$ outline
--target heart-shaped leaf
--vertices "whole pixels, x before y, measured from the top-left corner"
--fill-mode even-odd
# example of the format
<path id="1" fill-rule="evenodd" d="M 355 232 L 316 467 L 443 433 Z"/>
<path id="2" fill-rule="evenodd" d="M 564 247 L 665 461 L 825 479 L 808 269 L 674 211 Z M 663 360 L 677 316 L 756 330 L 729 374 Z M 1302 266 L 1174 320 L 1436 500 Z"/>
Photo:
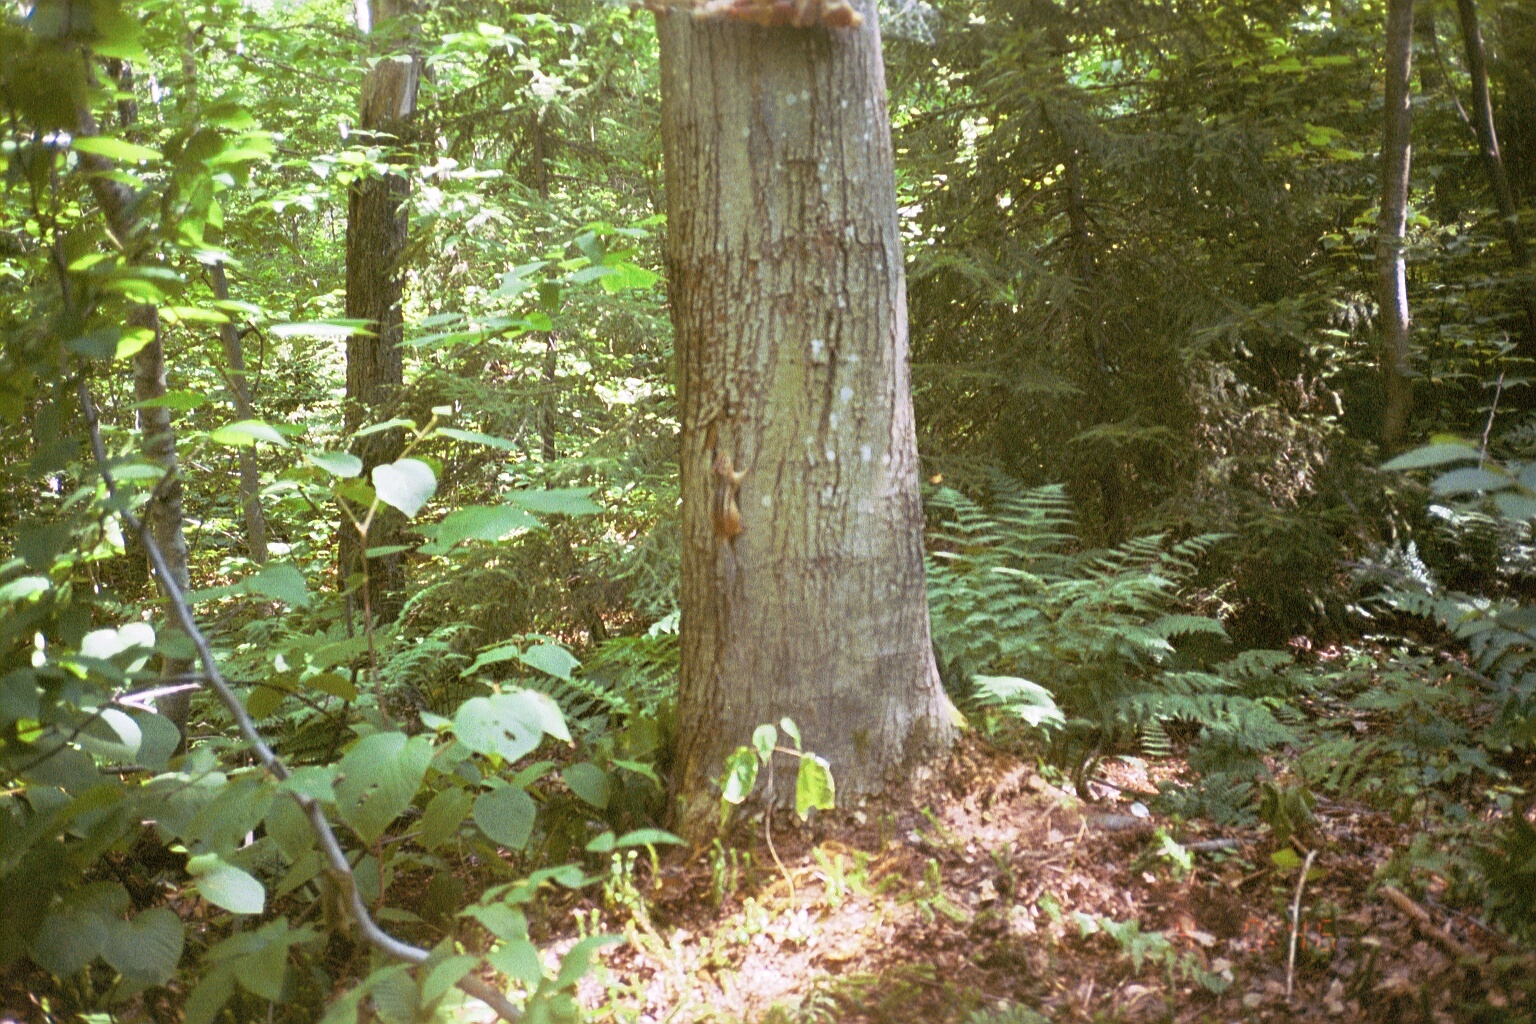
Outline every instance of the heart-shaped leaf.
<path id="1" fill-rule="evenodd" d="M 226 862 L 216 854 L 205 854 L 189 858 L 186 871 L 196 879 L 196 887 L 205 900 L 235 914 L 260 914 L 265 907 L 265 890 L 261 882 L 242 869 Z"/>
<path id="2" fill-rule="evenodd" d="M 514 850 L 523 850 L 531 837 L 537 809 L 531 797 L 522 790 L 509 785 L 482 794 L 474 801 L 473 812 L 474 820 L 484 834 L 502 847 Z"/>
<path id="3" fill-rule="evenodd" d="M 337 477 L 352 478 L 360 475 L 363 468 L 362 460 L 356 456 L 346 452 L 312 452 L 304 454 L 306 461 Z"/>
<path id="4" fill-rule="evenodd" d="M 436 477 L 431 467 L 421 460 L 410 458 L 402 458 L 392 463 L 375 467 L 372 474 L 372 480 L 375 492 L 380 500 L 396 508 L 408 517 L 414 517 L 433 495 L 437 485 Z"/>
<path id="5" fill-rule="evenodd" d="M 814 754 L 804 754 L 801 758 L 796 787 L 796 813 L 803 820 L 807 817 L 810 809 L 831 810 L 835 805 L 835 789 L 828 761 Z"/>
<path id="6" fill-rule="evenodd" d="M 173 975 L 183 950 L 184 939 L 182 922 L 173 911 L 162 907 L 144 911 L 128 921 L 112 920 L 108 922 L 102 952 L 104 959 L 130 981 L 147 985 L 162 985 Z"/>
<path id="7" fill-rule="evenodd" d="M 586 802 L 599 809 L 606 809 L 609 803 L 611 786 L 608 774 L 596 765 L 589 762 L 581 762 L 567 767 L 562 773 L 562 777 L 573 793 Z"/>
<path id="8" fill-rule="evenodd" d="M 410 805 L 420 786 L 433 753 L 430 736 L 408 738 L 403 733 L 391 732 L 368 735 L 353 746 L 338 764 L 338 778 L 334 786 L 338 815 L 367 843 L 372 843 L 381 837 L 390 824 Z"/>

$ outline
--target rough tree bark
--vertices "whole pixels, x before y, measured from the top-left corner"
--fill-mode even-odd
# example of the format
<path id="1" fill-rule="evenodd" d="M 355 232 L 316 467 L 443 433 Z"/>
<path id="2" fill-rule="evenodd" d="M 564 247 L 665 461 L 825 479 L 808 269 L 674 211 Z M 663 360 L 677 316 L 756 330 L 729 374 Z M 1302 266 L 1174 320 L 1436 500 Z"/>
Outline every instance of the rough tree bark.
<path id="1" fill-rule="evenodd" d="M 905 294 L 883 65 L 872 3 L 865 2 L 862 29 L 768 28 L 697 20 L 687 12 L 658 13 L 668 222 L 667 257 L 682 420 L 682 660 L 674 786 L 681 829 L 698 839 L 718 821 L 718 777 L 724 757 L 762 723 L 794 717 L 809 749 L 829 758 L 841 797 L 879 791 L 951 741 L 953 724 L 932 655 L 922 559 L 922 512 L 910 388 Z M 720 515 L 739 507 L 740 533 L 717 527 Z M 730 470 L 744 472 L 733 496 Z"/>
<path id="2" fill-rule="evenodd" d="M 347 237 L 346 316 L 370 322 L 370 334 L 352 334 L 346 345 L 346 396 L 343 425 L 349 434 L 387 410 L 404 382 L 400 344 L 403 339 L 401 258 L 407 239 L 408 180 L 393 173 L 355 181 L 349 195 Z M 415 110 L 421 65 L 412 55 L 380 59 L 365 80 L 360 101 L 359 134 L 371 135 L 387 146 L 404 141 L 409 121 Z M 367 605 L 373 616 L 382 621 L 392 620 L 402 604 L 404 565 L 397 553 L 369 560 Z M 399 430 L 366 436 L 358 446 L 366 480 L 375 466 L 395 460 L 404 444 Z M 343 584 L 362 570 L 363 547 L 353 525 L 344 519 L 340 531 L 339 573 Z M 369 548 L 395 544 L 403 522 L 392 509 L 384 508 L 375 517 L 366 542 Z M 375 0 L 370 5 L 374 29 L 402 12 L 400 0 Z"/>
<path id="3" fill-rule="evenodd" d="M 1414 11 L 1414 0 L 1389 0 L 1385 38 L 1385 106 L 1380 178 L 1382 186 L 1378 231 L 1379 302 L 1382 338 L 1381 364 L 1386 393 L 1381 439 L 1388 450 L 1397 449 L 1404 439 L 1411 402 L 1410 318 L 1406 276 L 1405 245 L 1411 159 L 1411 100 L 1410 91 Z"/>

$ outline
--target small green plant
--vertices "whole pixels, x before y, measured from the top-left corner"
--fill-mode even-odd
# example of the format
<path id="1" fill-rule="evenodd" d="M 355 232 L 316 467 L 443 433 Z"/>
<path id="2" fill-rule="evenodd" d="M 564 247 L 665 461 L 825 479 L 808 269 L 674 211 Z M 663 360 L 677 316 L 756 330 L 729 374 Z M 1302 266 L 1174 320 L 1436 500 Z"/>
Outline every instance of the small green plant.
<path id="1" fill-rule="evenodd" d="M 953 902 L 944 891 L 941 866 L 936 858 L 929 858 L 925 865 L 923 882 L 920 887 L 910 892 L 904 897 L 904 901 L 912 903 L 930 924 L 936 919 L 936 915 L 942 915 L 955 924 L 964 925 L 970 923 L 970 916 L 964 909 Z"/>
<path id="2" fill-rule="evenodd" d="M 1161 932 L 1142 932 L 1138 918 L 1120 922 L 1106 916 L 1077 912 L 1072 915 L 1084 938 L 1103 933 L 1113 939 L 1120 948 L 1123 956 L 1130 960 L 1134 971 L 1139 972 L 1146 962 L 1163 966 L 1171 982 L 1177 976 L 1195 982 L 1212 993 L 1219 994 L 1227 989 L 1233 981 L 1230 970 L 1215 972 L 1208 970 L 1193 953 L 1180 953 Z"/>
<path id="3" fill-rule="evenodd" d="M 742 746 L 727 758 L 722 786 L 721 821 L 723 828 L 733 807 L 745 803 L 756 787 L 760 764 L 766 771 L 766 799 L 764 809 L 764 829 L 769 851 L 789 887 L 792 904 L 794 900 L 794 882 L 779 857 L 773 842 L 771 820 L 776 791 L 774 783 L 774 754 L 796 757 L 799 763 L 795 789 L 795 811 L 803 822 L 812 809 L 831 810 L 835 805 L 835 789 L 829 763 L 818 755 L 804 751 L 800 732 L 793 720 L 785 716 L 779 725 L 793 743 L 793 748 L 778 746 L 778 728 L 770 724 L 760 725 L 753 734 L 751 747 Z"/>
<path id="4" fill-rule="evenodd" d="M 728 897 L 735 895 L 742 883 L 753 874 L 752 851 L 728 847 L 717 837 L 712 843 L 707 854 L 711 869 L 711 904 L 718 909 Z"/>

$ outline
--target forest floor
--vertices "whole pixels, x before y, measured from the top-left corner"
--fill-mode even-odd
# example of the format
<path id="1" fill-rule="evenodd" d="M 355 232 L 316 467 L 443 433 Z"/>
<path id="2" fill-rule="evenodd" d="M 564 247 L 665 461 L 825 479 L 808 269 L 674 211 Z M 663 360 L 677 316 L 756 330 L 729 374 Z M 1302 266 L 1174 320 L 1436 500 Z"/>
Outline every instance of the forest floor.
<path id="1" fill-rule="evenodd" d="M 598 1019 L 632 1022 L 828 1022 L 1028 1024 L 1047 1021 L 1442 1021 L 1472 1019 L 1504 1006 L 1519 1014 L 1522 984 L 1536 966 L 1475 922 L 1426 895 L 1415 901 L 1376 880 L 1380 868 L 1411 841 L 1417 829 L 1364 807 L 1318 802 L 1311 825 L 1282 846 L 1265 826 L 1219 830 L 1161 822 L 1138 802 L 1180 765 L 1125 759 L 1105 763 L 1101 801 L 1088 805 L 1047 782 L 1029 763 L 968 739 L 946 763 L 901 799 L 818 816 L 803 827 L 784 811 L 775 818 L 776 865 L 757 821 L 755 845 L 665 855 L 654 872 L 645 856 L 618 865 L 603 892 L 572 908 L 582 921 L 625 936 L 581 986 L 583 1001 Z M 1307 851 L 1312 853 L 1291 966 L 1292 912 Z"/>

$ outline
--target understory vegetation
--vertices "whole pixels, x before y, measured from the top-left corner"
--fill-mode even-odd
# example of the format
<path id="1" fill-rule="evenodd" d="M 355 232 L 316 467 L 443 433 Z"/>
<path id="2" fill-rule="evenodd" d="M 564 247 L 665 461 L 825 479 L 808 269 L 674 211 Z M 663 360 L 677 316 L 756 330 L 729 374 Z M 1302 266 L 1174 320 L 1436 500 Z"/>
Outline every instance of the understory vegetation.
<path id="1" fill-rule="evenodd" d="M 1412 44 L 1413 155 L 1406 247 L 1412 367 L 1406 436 L 1382 440 L 1383 0 L 1211 2 L 882 1 L 924 504 L 928 601 L 936 666 L 962 727 L 956 753 L 896 794 L 842 801 L 820 737 L 778 720 L 723 765 L 720 837 L 695 849 L 672 831 L 681 629 L 677 382 L 667 301 L 660 67 L 652 12 L 620 3 L 40 0 L 0 15 L 0 1012 L 26 1023 L 582 1020 L 1019 1024 L 1073 1020 L 1536 1020 L 1536 282 L 1523 242 L 1536 192 L 1536 8 L 1521 2 L 1419 0 Z M 380 324 L 349 313 L 349 204 L 380 182 L 396 190 L 401 221 L 399 381 L 360 402 L 347 353 Z M 393 59 L 421 72 L 409 128 L 361 125 L 364 82 Z M 1484 59 L 1513 218 L 1504 215 L 1479 136 L 1476 63 Z M 185 734 L 166 709 L 186 696 Z"/>

